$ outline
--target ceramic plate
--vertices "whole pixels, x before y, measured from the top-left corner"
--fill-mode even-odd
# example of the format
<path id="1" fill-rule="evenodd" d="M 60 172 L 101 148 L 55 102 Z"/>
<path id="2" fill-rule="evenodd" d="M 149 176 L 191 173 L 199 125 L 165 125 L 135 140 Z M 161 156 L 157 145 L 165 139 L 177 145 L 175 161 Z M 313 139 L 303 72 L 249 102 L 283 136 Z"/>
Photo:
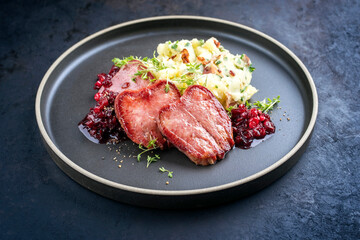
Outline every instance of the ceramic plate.
<path id="1" fill-rule="evenodd" d="M 272 38 L 258 31 L 242 25 L 218 19 L 188 16 L 169 16 L 143 19 L 120 24 L 100 31 L 77 43 L 58 58 L 45 75 L 38 90 L 36 101 L 36 114 L 38 125 L 48 151 L 58 166 L 74 180 L 90 190 L 115 200 L 140 206 L 163 208 L 182 208 L 206 206 L 236 199 L 260 190 L 284 174 L 290 167 L 294 165 L 303 151 L 314 127 L 318 106 L 316 88 L 310 75 L 303 63 L 287 48 Z M 246 150 L 235 148 L 229 152 L 223 160 L 212 166 L 203 167 L 194 165 L 186 156 L 175 149 L 157 152 L 162 159 L 146 168 L 145 158 L 139 163 L 134 156 L 141 152 L 130 140 L 111 146 L 91 142 L 79 131 L 77 125 L 95 103 L 93 86 L 98 73 L 108 72 L 112 65 L 111 59 L 115 57 L 123 58 L 130 55 L 151 57 L 158 44 L 169 40 L 190 39 L 194 38 L 207 39 L 213 36 L 217 38 L 225 48 L 234 54 L 247 54 L 251 59 L 255 68 L 252 84 L 260 91 L 252 97 L 252 101 L 281 96 L 281 104 L 271 112 L 271 116 L 277 128 L 276 133 L 271 137 L 253 148 Z M 166 173 L 159 172 L 159 166 L 173 171 L 173 178 L 169 178 Z"/>

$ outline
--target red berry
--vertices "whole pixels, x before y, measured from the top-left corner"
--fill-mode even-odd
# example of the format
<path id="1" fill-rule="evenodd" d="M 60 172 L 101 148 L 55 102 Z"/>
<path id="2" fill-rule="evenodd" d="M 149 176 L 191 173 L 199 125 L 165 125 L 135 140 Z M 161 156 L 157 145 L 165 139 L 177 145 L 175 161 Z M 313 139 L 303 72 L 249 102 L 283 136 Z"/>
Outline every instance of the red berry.
<path id="1" fill-rule="evenodd" d="M 106 78 L 105 79 L 106 74 L 103 73 L 101 74 L 96 75 L 98 76 L 98 82 L 99 80 L 102 84 L 104 82 Z"/>
<path id="2" fill-rule="evenodd" d="M 100 88 L 102 85 L 103 84 L 99 81 L 98 80 L 95 84 L 96 87 Z"/>
<path id="3" fill-rule="evenodd" d="M 232 109 L 232 124 L 235 143 L 236 146 L 245 149 L 249 148 L 254 139 L 262 139 L 268 134 L 275 132 L 275 127 L 273 123 L 272 123 L 268 114 L 262 113 L 262 111 L 255 108 L 247 109 L 245 105 L 241 104 L 237 109 Z"/>
<path id="4" fill-rule="evenodd" d="M 259 130 L 260 134 L 260 138 L 264 138 L 266 135 L 266 133 L 265 128 L 261 127 Z"/>
<path id="5" fill-rule="evenodd" d="M 262 122 L 266 119 L 264 115 L 265 114 L 261 114 L 259 117 L 260 121 Z"/>
<path id="6" fill-rule="evenodd" d="M 99 92 L 95 94 L 94 99 L 98 102 L 101 96 L 101 94 Z"/>
<path id="7" fill-rule="evenodd" d="M 100 111 L 100 107 L 98 106 L 93 109 L 93 110 L 95 113 L 99 113 Z"/>
<path id="8" fill-rule="evenodd" d="M 252 108 L 251 110 L 250 108 L 250 117 L 254 117 L 258 116 L 258 112 L 256 108 Z"/>

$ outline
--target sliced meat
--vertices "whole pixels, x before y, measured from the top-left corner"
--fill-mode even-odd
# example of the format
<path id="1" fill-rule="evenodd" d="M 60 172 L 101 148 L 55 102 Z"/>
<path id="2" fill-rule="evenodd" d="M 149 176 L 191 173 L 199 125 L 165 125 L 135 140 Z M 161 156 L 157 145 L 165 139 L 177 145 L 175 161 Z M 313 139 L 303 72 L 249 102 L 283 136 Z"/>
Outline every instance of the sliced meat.
<path id="1" fill-rule="evenodd" d="M 118 94 L 126 90 L 135 90 L 147 87 L 152 79 L 154 79 L 153 75 L 149 72 L 147 74 L 147 79 L 142 79 L 141 75 L 135 76 L 134 74 L 138 73 L 140 71 L 146 70 L 146 68 L 140 61 L 136 60 L 132 60 L 127 64 L 122 67 L 115 75 L 111 80 L 112 84 L 111 86 L 107 88 L 103 87 L 100 88 L 99 93 L 101 93 L 105 90 L 113 92 L 117 94 Z"/>
<path id="2" fill-rule="evenodd" d="M 167 140 L 162 135 L 158 128 L 156 120 L 159 114 L 159 110 L 166 105 L 179 100 L 181 96 L 176 86 L 169 82 L 168 84 L 168 88 L 166 87 L 167 81 L 160 80 L 155 83 L 143 89 L 135 91 L 125 91 L 117 96 L 115 100 L 115 110 L 117 118 L 129 138 L 134 142 L 142 145 L 146 147 L 152 139 L 156 139 L 156 145 L 162 149 L 166 148 L 168 144 Z"/>
<path id="3" fill-rule="evenodd" d="M 161 132 L 172 144 L 185 154 L 197 165 L 206 165 L 213 164 L 218 160 L 223 159 L 226 153 L 233 147 L 234 143 L 230 119 L 221 105 L 209 90 L 201 86 L 195 85 L 187 88 L 180 100 L 161 109 L 159 114 L 158 125 Z"/>
<path id="4" fill-rule="evenodd" d="M 188 156 L 190 160 L 199 165 L 204 165 L 213 164 L 216 162 L 218 154 L 223 154 L 223 152 L 212 137 L 202 126 L 193 115 L 188 112 L 184 107 L 186 107 L 178 101 L 177 103 L 171 104 L 162 109 L 159 115 L 159 124 L 158 124 L 162 134 L 177 148 Z"/>
<path id="5" fill-rule="evenodd" d="M 202 86 L 196 85 L 198 86 L 191 87 L 186 90 L 181 100 L 186 107 L 187 111 L 189 111 L 201 124 L 210 134 L 215 140 L 220 147 L 226 152 L 230 150 L 234 144 L 231 121 L 228 116 L 223 107 L 220 103 L 208 89 Z"/>

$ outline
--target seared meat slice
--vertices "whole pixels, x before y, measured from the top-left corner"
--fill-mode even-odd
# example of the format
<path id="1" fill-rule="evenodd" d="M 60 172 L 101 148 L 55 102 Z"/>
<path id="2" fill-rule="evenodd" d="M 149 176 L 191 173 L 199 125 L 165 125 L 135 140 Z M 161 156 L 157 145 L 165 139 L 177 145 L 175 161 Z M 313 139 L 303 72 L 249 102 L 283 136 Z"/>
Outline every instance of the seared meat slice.
<path id="1" fill-rule="evenodd" d="M 111 86 L 107 88 L 101 87 L 99 91 L 99 93 L 101 93 L 105 90 L 113 92 L 117 94 L 118 94 L 126 90 L 135 90 L 144 88 L 148 86 L 150 82 L 149 80 L 150 80 L 154 79 L 153 75 L 149 72 L 148 75 L 148 79 L 144 79 L 140 76 L 142 75 L 135 76 L 134 73 L 135 74 L 139 71 L 146 69 L 146 68 L 140 61 L 136 60 L 132 60 L 122 67 L 115 75 L 111 80 L 112 84 Z"/>
<path id="2" fill-rule="evenodd" d="M 187 89 L 183 96 L 181 100 L 186 107 L 186 110 L 190 112 L 201 124 L 210 134 L 215 140 L 220 147 L 226 152 L 232 149 L 234 142 L 233 138 L 231 121 L 228 116 L 223 107 L 220 103 L 208 89 L 204 87 L 198 85 Z"/>
<path id="3" fill-rule="evenodd" d="M 228 116 L 222 106 L 209 90 L 201 86 L 195 85 L 187 88 L 180 100 L 161 109 L 159 114 L 158 125 L 161 132 L 171 143 L 190 158 L 196 165 L 205 165 L 214 164 L 216 160 L 223 159 L 226 153 L 233 147 L 234 143 L 232 133 L 231 122 Z"/>
<path id="4" fill-rule="evenodd" d="M 160 110 L 158 125 L 163 135 L 176 147 L 190 158 L 190 160 L 199 165 L 204 165 L 213 164 L 216 162 L 218 154 L 224 154 L 210 134 L 206 131 L 193 115 L 186 110 L 184 104 L 179 102 L 168 105 Z"/>
<path id="5" fill-rule="evenodd" d="M 125 91 L 117 96 L 115 100 L 115 110 L 117 118 L 129 138 L 134 142 L 142 145 L 146 147 L 152 139 L 156 139 L 156 145 L 162 149 L 168 146 L 168 142 L 162 135 L 158 128 L 156 120 L 159 114 L 159 110 L 164 106 L 179 100 L 181 96 L 176 86 L 169 82 L 168 84 L 168 88 L 166 88 L 167 81 L 160 80 L 155 83 L 143 89 L 135 91 Z"/>

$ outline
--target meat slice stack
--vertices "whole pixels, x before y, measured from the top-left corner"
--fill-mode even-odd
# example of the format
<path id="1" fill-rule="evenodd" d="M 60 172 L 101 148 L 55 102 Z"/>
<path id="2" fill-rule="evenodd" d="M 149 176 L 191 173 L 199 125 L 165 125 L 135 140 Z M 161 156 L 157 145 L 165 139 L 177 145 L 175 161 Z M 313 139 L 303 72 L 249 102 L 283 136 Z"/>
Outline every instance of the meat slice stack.
<path id="1" fill-rule="evenodd" d="M 209 90 L 204 87 L 197 85 L 187 88 L 180 100 L 167 106 L 163 107 L 160 111 L 158 121 L 158 126 L 162 134 L 176 147 L 190 158 L 196 165 L 206 165 L 213 164 L 218 160 L 223 159 L 226 153 L 232 148 L 234 144 L 230 119 L 222 106 Z"/>
<path id="2" fill-rule="evenodd" d="M 157 125 L 157 119 L 161 108 L 180 99 L 180 94 L 175 85 L 166 81 L 160 80 L 155 83 L 143 89 L 135 91 L 125 91 L 117 96 L 115 100 L 115 110 L 117 118 L 129 138 L 134 142 L 147 147 L 150 141 L 156 139 L 156 145 L 162 149 L 167 148 L 168 143 L 161 133 Z"/>

